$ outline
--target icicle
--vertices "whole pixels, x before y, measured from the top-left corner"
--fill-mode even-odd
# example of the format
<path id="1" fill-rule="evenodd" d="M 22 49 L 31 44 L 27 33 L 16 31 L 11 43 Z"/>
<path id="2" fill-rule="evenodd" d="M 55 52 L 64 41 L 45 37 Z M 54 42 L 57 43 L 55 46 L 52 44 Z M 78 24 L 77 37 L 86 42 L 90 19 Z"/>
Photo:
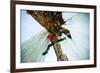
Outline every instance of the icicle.
<path id="1" fill-rule="evenodd" d="M 28 63 L 35 62 L 40 62 L 44 61 L 44 56 L 43 58 L 42 54 L 47 47 L 47 46 L 49 42 L 47 39 L 48 33 L 46 30 L 44 30 L 34 36 L 30 39 L 21 44 L 21 63 L 26 63 L 30 62 Z"/>

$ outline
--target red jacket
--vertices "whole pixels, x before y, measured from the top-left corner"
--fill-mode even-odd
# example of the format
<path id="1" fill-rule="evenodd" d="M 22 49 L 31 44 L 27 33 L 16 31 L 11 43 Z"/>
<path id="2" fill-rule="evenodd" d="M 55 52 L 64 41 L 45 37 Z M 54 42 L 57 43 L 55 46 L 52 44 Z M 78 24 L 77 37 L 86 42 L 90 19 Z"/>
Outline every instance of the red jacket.
<path id="1" fill-rule="evenodd" d="M 49 41 L 52 41 L 54 37 L 52 34 L 49 34 L 47 38 L 48 38 Z"/>
<path id="2" fill-rule="evenodd" d="M 52 34 L 49 34 L 47 38 L 48 38 L 49 41 L 51 41 L 55 38 L 56 38 L 58 37 Z"/>

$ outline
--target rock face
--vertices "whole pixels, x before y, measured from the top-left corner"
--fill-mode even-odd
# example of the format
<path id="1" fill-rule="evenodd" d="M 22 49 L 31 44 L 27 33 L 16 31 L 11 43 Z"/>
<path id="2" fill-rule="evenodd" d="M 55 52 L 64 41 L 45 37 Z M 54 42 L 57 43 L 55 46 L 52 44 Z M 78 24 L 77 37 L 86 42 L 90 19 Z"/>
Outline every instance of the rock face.
<path id="1" fill-rule="evenodd" d="M 68 62 L 68 59 L 66 55 L 64 54 L 63 53 L 61 49 L 60 43 L 56 43 L 53 47 L 55 51 L 57 57 L 57 61 L 66 61 L 67 60 Z"/>
<path id="2" fill-rule="evenodd" d="M 37 11 L 27 10 L 27 13 L 31 15 L 37 22 L 45 28 L 46 28 L 46 30 L 56 36 L 57 33 L 60 37 L 61 35 L 60 34 L 64 33 L 66 36 L 69 32 L 70 31 L 60 26 L 63 25 L 65 23 L 64 19 L 62 17 L 62 12 L 57 12 L 43 11 Z M 68 60 L 67 56 L 63 54 L 63 53 L 61 49 L 60 43 L 57 43 L 53 45 L 53 47 L 55 51 L 57 57 L 57 61 L 64 61 Z"/>
<path id="3" fill-rule="evenodd" d="M 59 34 L 61 32 L 65 34 L 65 36 L 68 32 L 69 34 L 69 30 L 68 30 L 60 26 L 63 25 L 65 22 L 62 17 L 62 12 L 57 12 L 43 11 L 34 11 L 28 10 L 27 13 L 31 15 L 39 24 L 40 22 L 40 26 L 41 25 L 47 29 L 50 33 L 54 34 L 54 35 L 58 33 Z"/>

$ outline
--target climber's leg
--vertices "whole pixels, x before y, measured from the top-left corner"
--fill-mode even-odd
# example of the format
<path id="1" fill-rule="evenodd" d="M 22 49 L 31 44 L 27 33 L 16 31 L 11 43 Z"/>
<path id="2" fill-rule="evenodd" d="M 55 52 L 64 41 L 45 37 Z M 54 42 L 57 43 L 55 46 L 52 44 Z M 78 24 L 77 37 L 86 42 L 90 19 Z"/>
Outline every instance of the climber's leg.
<path id="1" fill-rule="evenodd" d="M 56 43 L 60 42 L 66 39 L 66 37 L 60 39 L 58 39 Z"/>
<path id="2" fill-rule="evenodd" d="M 51 43 L 50 43 L 47 48 L 45 52 L 42 53 L 42 55 L 46 55 L 47 54 L 49 49 L 51 49 L 49 48 L 55 44 Z"/>
<path id="3" fill-rule="evenodd" d="M 69 30 L 62 27 L 61 28 L 60 33 L 64 33 L 68 38 L 72 39 L 71 35 Z"/>
<path id="4" fill-rule="evenodd" d="M 53 45 L 66 39 L 66 37 L 63 38 L 58 40 L 55 40 L 57 41 L 50 43 L 52 44 L 49 44 L 45 52 L 42 53 L 42 55 L 46 55 L 48 52 L 51 46 L 53 46 Z"/>

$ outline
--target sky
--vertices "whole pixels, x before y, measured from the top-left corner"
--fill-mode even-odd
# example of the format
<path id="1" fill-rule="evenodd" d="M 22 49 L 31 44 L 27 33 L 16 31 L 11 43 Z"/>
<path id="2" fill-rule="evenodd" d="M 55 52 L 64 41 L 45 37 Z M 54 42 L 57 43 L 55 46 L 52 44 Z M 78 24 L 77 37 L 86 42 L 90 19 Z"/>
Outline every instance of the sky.
<path id="1" fill-rule="evenodd" d="M 63 16 L 64 20 L 66 20 L 71 19 L 65 23 L 66 24 L 61 27 L 63 27 L 70 30 L 71 36 L 72 36 L 72 40 L 70 40 L 70 39 L 66 37 L 67 39 L 64 41 L 60 43 L 63 51 L 63 53 L 67 54 L 67 55 L 69 59 L 69 60 L 73 61 L 71 60 L 82 60 L 89 59 L 90 50 L 89 43 L 90 45 L 89 39 L 90 41 L 90 36 L 89 32 L 90 28 L 89 26 L 90 22 L 89 19 L 90 21 L 89 17 L 90 19 L 89 15 L 90 17 L 89 13 L 79 13 L 75 12 L 77 13 L 73 12 L 63 12 Z M 21 43 L 25 42 L 25 41 L 30 39 L 30 38 L 34 36 L 38 33 L 43 30 L 45 30 L 45 28 L 44 28 L 34 19 L 28 14 L 27 14 L 26 10 L 21 10 Z M 45 57 L 44 61 L 47 62 L 56 62 L 56 56 L 54 51 L 52 47 L 51 47 L 48 53 Z"/>

